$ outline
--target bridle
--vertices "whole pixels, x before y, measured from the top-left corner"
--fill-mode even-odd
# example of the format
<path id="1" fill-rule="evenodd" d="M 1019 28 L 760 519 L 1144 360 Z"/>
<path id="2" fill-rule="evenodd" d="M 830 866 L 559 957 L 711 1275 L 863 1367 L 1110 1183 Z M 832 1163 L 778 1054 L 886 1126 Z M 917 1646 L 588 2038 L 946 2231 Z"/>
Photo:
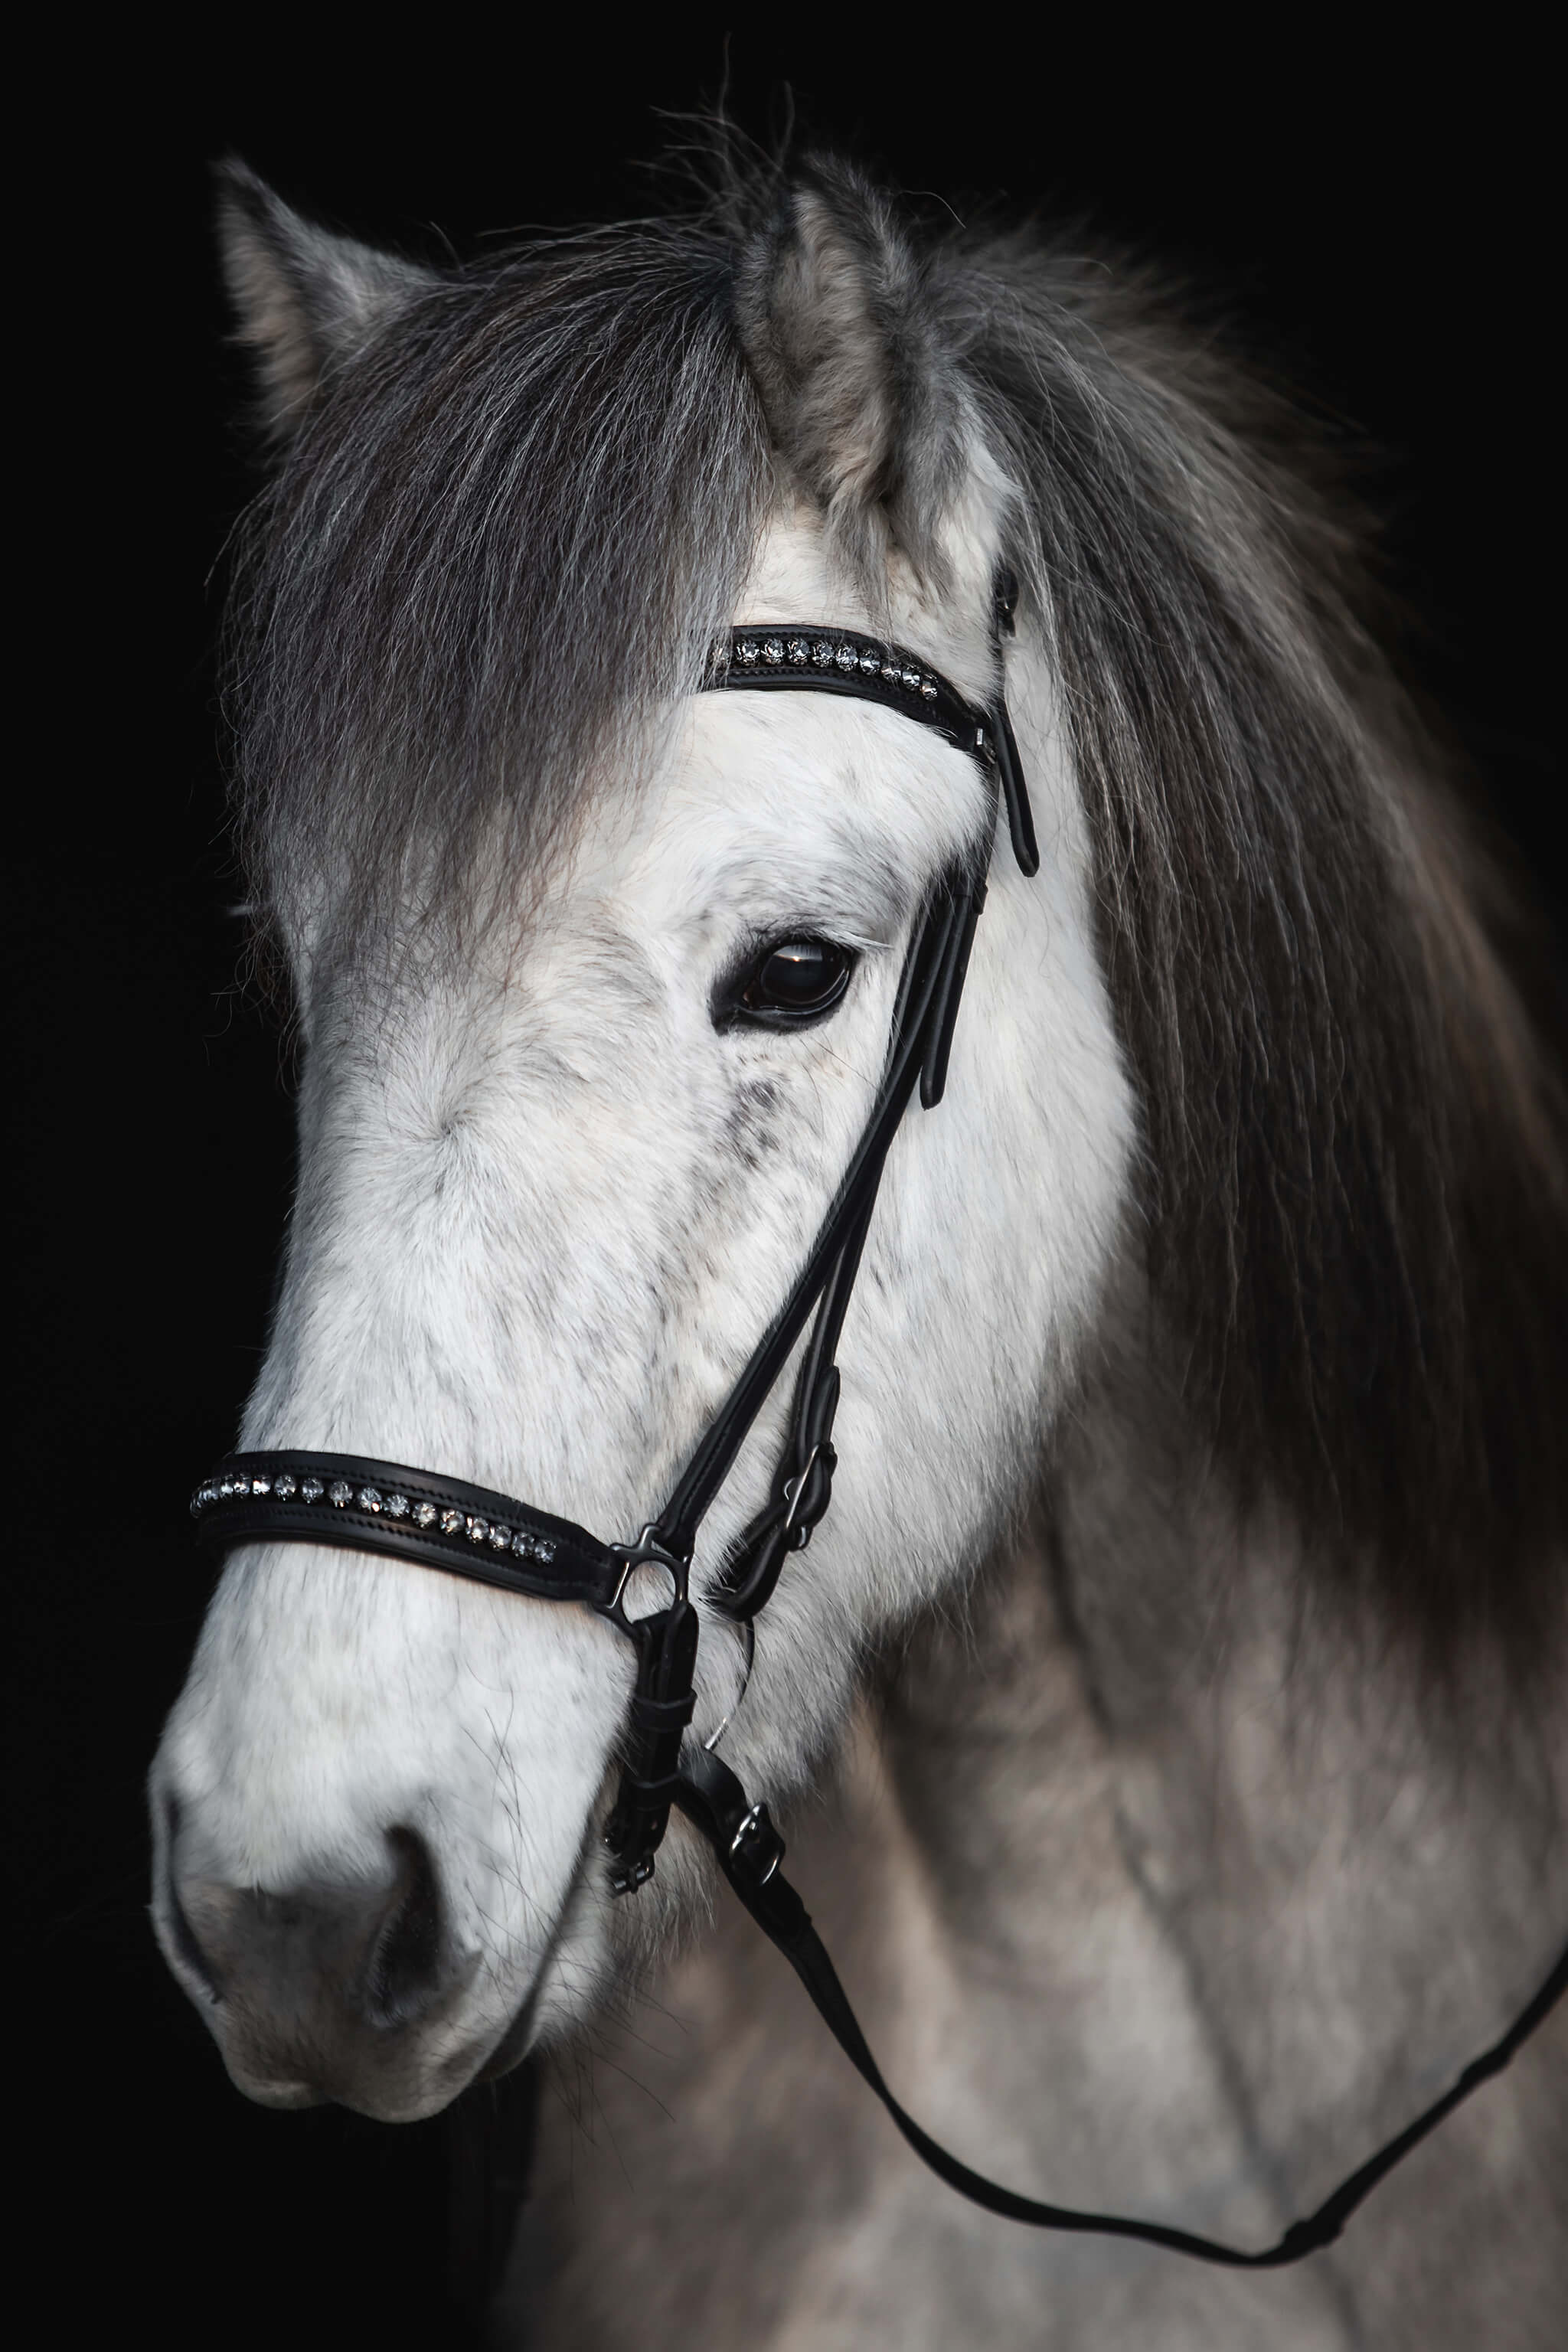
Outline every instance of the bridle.
<path id="1" fill-rule="evenodd" d="M 888 2089 L 802 1902 L 779 1870 L 785 1846 L 763 1802 L 752 1802 L 715 1751 L 730 1717 L 704 1745 L 685 1738 L 694 1712 L 699 1615 L 687 1590 L 696 1534 L 815 1309 L 769 1503 L 750 1524 L 706 1599 L 742 1631 L 748 1675 L 755 1625 L 791 1553 L 805 1549 L 830 1503 L 839 1375 L 834 1360 L 889 1149 L 917 1089 L 926 1109 L 942 1101 L 952 1034 L 1001 807 L 1022 874 L 1039 866 L 1029 802 L 1003 693 L 980 709 L 918 657 L 857 632 L 792 624 L 733 628 L 717 651 L 704 688 L 827 692 L 879 704 L 931 729 L 977 761 L 992 792 L 984 835 L 943 867 L 919 912 L 902 972 L 882 1080 L 864 1131 L 800 1276 L 656 1516 L 633 1540 L 612 1541 L 510 1497 L 423 1470 L 353 1455 L 282 1450 L 229 1454 L 197 1490 L 191 1506 L 201 1542 L 222 1551 L 247 1542 L 312 1542 L 384 1553 L 535 1598 L 584 1603 L 632 1642 L 637 1657 L 617 1793 L 604 1832 L 615 1895 L 632 1893 L 651 1875 L 673 1805 L 707 1841 L 738 1899 L 796 1970 L 825 2021 L 918 2156 L 952 2188 L 994 2212 L 1034 2226 L 1126 2237 L 1235 2268 L 1277 2268 L 1331 2242 L 1369 2191 L 1473 2089 L 1501 2069 L 1568 1986 L 1568 1949 L 1510 2029 L 1408 2126 L 1268 2249 L 1248 2252 L 1153 2221 L 1068 2210 L 1019 2196 L 972 2171 L 924 2133 Z M 635 1619 L 624 1608 L 630 1579 L 641 1569 L 661 1570 L 672 1588 L 666 1606 Z M 996 655 L 1012 629 L 1016 585 L 1004 574 L 996 592 Z"/>

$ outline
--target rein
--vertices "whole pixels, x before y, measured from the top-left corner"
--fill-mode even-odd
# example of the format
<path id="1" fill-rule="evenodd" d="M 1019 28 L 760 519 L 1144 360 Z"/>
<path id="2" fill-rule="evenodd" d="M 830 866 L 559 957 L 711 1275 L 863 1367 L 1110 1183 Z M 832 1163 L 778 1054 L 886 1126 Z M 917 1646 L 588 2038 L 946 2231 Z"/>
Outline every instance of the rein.
<path id="1" fill-rule="evenodd" d="M 939 1104 L 998 815 L 1005 807 L 1016 860 L 1026 877 L 1039 866 L 1028 797 L 1003 695 L 981 709 L 912 655 L 855 632 L 776 625 L 732 629 L 716 655 L 705 688 L 831 692 L 900 710 L 977 760 L 993 791 L 986 835 L 939 875 L 917 919 L 900 982 L 885 1070 L 868 1121 L 800 1276 L 657 1515 L 633 1540 L 612 1541 L 514 1498 L 423 1470 L 353 1455 L 282 1450 L 230 1454 L 191 1501 L 200 1542 L 219 1551 L 253 1541 L 311 1542 L 384 1553 L 535 1598 L 585 1603 L 633 1643 L 637 1659 L 617 1793 L 604 1832 L 615 1895 L 631 1894 L 650 1877 L 674 1806 L 707 1841 L 738 1900 L 795 1969 L 830 2031 L 919 2158 L 951 2188 L 988 2210 L 1034 2227 L 1126 2237 L 1231 2268 L 1279 2268 L 1331 2242 L 1376 2184 L 1479 2084 L 1501 2070 L 1568 1987 L 1568 1949 L 1516 2021 L 1444 2094 L 1269 2248 L 1251 2252 L 1151 2221 L 1076 2210 L 1026 2198 L 973 2171 L 927 2135 L 889 2090 L 803 1902 L 780 1872 L 785 1846 L 763 1801 L 753 1802 L 714 1751 L 730 1717 L 704 1746 L 683 1738 L 694 1714 L 699 1616 L 687 1590 L 697 1532 L 815 1309 L 772 1492 L 706 1598 L 742 1631 L 749 1674 L 755 1623 L 791 1552 L 804 1549 L 828 1507 L 837 1459 L 831 1438 L 840 1384 L 835 1357 L 888 1151 L 917 1090 L 925 1109 Z M 661 1570 L 672 1588 L 667 1606 L 633 1619 L 623 1606 L 635 1570 Z M 1016 586 L 1004 577 L 996 598 L 997 635 L 1012 632 Z"/>

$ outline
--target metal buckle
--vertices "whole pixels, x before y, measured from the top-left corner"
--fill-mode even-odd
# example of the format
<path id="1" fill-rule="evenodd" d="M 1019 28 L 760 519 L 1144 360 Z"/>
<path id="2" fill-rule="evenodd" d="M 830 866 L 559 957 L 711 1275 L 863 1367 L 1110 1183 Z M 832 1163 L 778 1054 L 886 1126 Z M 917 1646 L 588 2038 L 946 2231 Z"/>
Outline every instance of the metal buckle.
<path id="1" fill-rule="evenodd" d="M 752 1804 L 737 1826 L 729 1848 L 731 1860 L 745 1858 L 749 1864 L 752 1858 L 749 1853 L 742 1853 L 754 1843 L 760 1843 L 767 1857 L 765 1867 L 757 1872 L 757 1885 L 766 1885 L 778 1869 L 785 1850 L 784 1842 L 772 1822 L 765 1801 L 759 1801 Z"/>
<path id="2" fill-rule="evenodd" d="M 808 1481 L 824 1450 L 825 1440 L 813 1446 L 803 1468 L 794 1479 L 785 1482 L 783 1490 L 788 1507 L 781 1529 L 781 1537 L 787 1539 L 795 1527 L 798 1510 Z M 813 1528 L 809 1526 L 801 1529 L 798 1539 L 791 1548 L 801 1549 L 809 1539 Z"/>

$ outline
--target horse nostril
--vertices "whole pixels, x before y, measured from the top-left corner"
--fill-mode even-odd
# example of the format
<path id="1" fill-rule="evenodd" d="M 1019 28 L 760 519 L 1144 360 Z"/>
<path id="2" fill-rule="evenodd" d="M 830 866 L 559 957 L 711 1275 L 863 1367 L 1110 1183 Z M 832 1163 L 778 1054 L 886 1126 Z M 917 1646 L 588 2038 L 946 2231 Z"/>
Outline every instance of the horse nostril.
<path id="1" fill-rule="evenodd" d="M 251 2054 L 244 2066 L 247 2074 L 334 2084 L 353 2071 L 390 2030 L 411 2025 L 454 1989 L 444 1906 L 435 1862 L 423 1836 L 400 1824 L 385 1833 L 385 1865 L 373 1876 L 310 1873 L 284 1886 L 247 1886 L 174 1860 L 169 1871 L 166 1913 L 171 1945 L 191 1988 L 226 2010 L 228 2038 L 238 2036 Z"/>
<path id="2" fill-rule="evenodd" d="M 426 2008 L 439 1983 L 444 1924 L 438 1885 L 428 1848 L 417 1832 L 404 1826 L 388 1831 L 387 1841 L 398 1861 L 399 1872 L 394 1899 L 373 1942 L 363 1982 L 362 2000 L 371 2021 L 389 2027 L 410 2021 Z"/>

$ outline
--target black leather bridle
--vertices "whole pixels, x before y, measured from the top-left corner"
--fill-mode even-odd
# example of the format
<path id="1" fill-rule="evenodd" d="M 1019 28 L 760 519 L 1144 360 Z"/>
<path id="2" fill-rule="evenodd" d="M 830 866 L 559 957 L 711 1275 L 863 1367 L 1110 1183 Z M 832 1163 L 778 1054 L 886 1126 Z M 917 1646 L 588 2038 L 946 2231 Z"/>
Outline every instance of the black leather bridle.
<path id="1" fill-rule="evenodd" d="M 699 1617 L 687 1588 L 697 1532 L 815 1308 L 816 1318 L 797 1377 L 789 1430 L 767 1505 L 747 1528 L 706 1600 L 743 1631 L 749 1668 L 753 1627 L 791 1552 L 804 1549 L 830 1503 L 839 1378 L 835 1356 L 888 1150 L 916 1090 L 927 1109 L 942 1099 L 952 1039 L 1001 803 L 1020 871 L 1032 877 L 1038 865 L 1028 798 L 1003 695 L 981 709 L 916 656 L 856 632 L 793 624 L 731 629 L 705 682 L 712 689 L 826 691 L 877 703 L 931 728 L 979 762 L 993 794 L 984 835 L 941 873 L 917 919 L 898 994 L 885 1072 L 865 1130 L 801 1275 L 657 1515 L 632 1541 L 608 1541 L 530 1505 L 440 1475 L 358 1456 L 284 1449 L 227 1455 L 191 1503 L 202 1543 L 223 1551 L 247 1542 L 312 1542 L 384 1553 L 537 1598 L 585 1603 L 634 1643 L 637 1664 L 617 1794 L 604 1832 L 615 1894 L 631 1893 L 649 1877 L 674 1805 L 707 1840 L 738 1899 L 795 1968 L 826 2022 L 915 2152 L 952 2188 L 992 2211 L 1034 2226 L 1127 2237 L 1234 2268 L 1277 2268 L 1330 2242 L 1376 2183 L 1480 2083 L 1501 2069 L 1568 1986 L 1568 1950 L 1516 2022 L 1427 2109 L 1271 2247 L 1254 2253 L 1148 2221 L 1073 2210 L 1021 2197 L 972 2171 L 927 2136 L 889 2091 L 802 1903 L 779 1871 L 785 1846 L 763 1802 L 752 1802 L 713 1748 L 684 1738 L 694 1711 Z M 634 1619 L 624 1609 L 629 1580 L 641 1569 L 661 1570 L 672 1588 L 666 1606 Z M 1005 577 L 997 593 L 997 636 L 1011 633 L 1015 590 Z"/>

